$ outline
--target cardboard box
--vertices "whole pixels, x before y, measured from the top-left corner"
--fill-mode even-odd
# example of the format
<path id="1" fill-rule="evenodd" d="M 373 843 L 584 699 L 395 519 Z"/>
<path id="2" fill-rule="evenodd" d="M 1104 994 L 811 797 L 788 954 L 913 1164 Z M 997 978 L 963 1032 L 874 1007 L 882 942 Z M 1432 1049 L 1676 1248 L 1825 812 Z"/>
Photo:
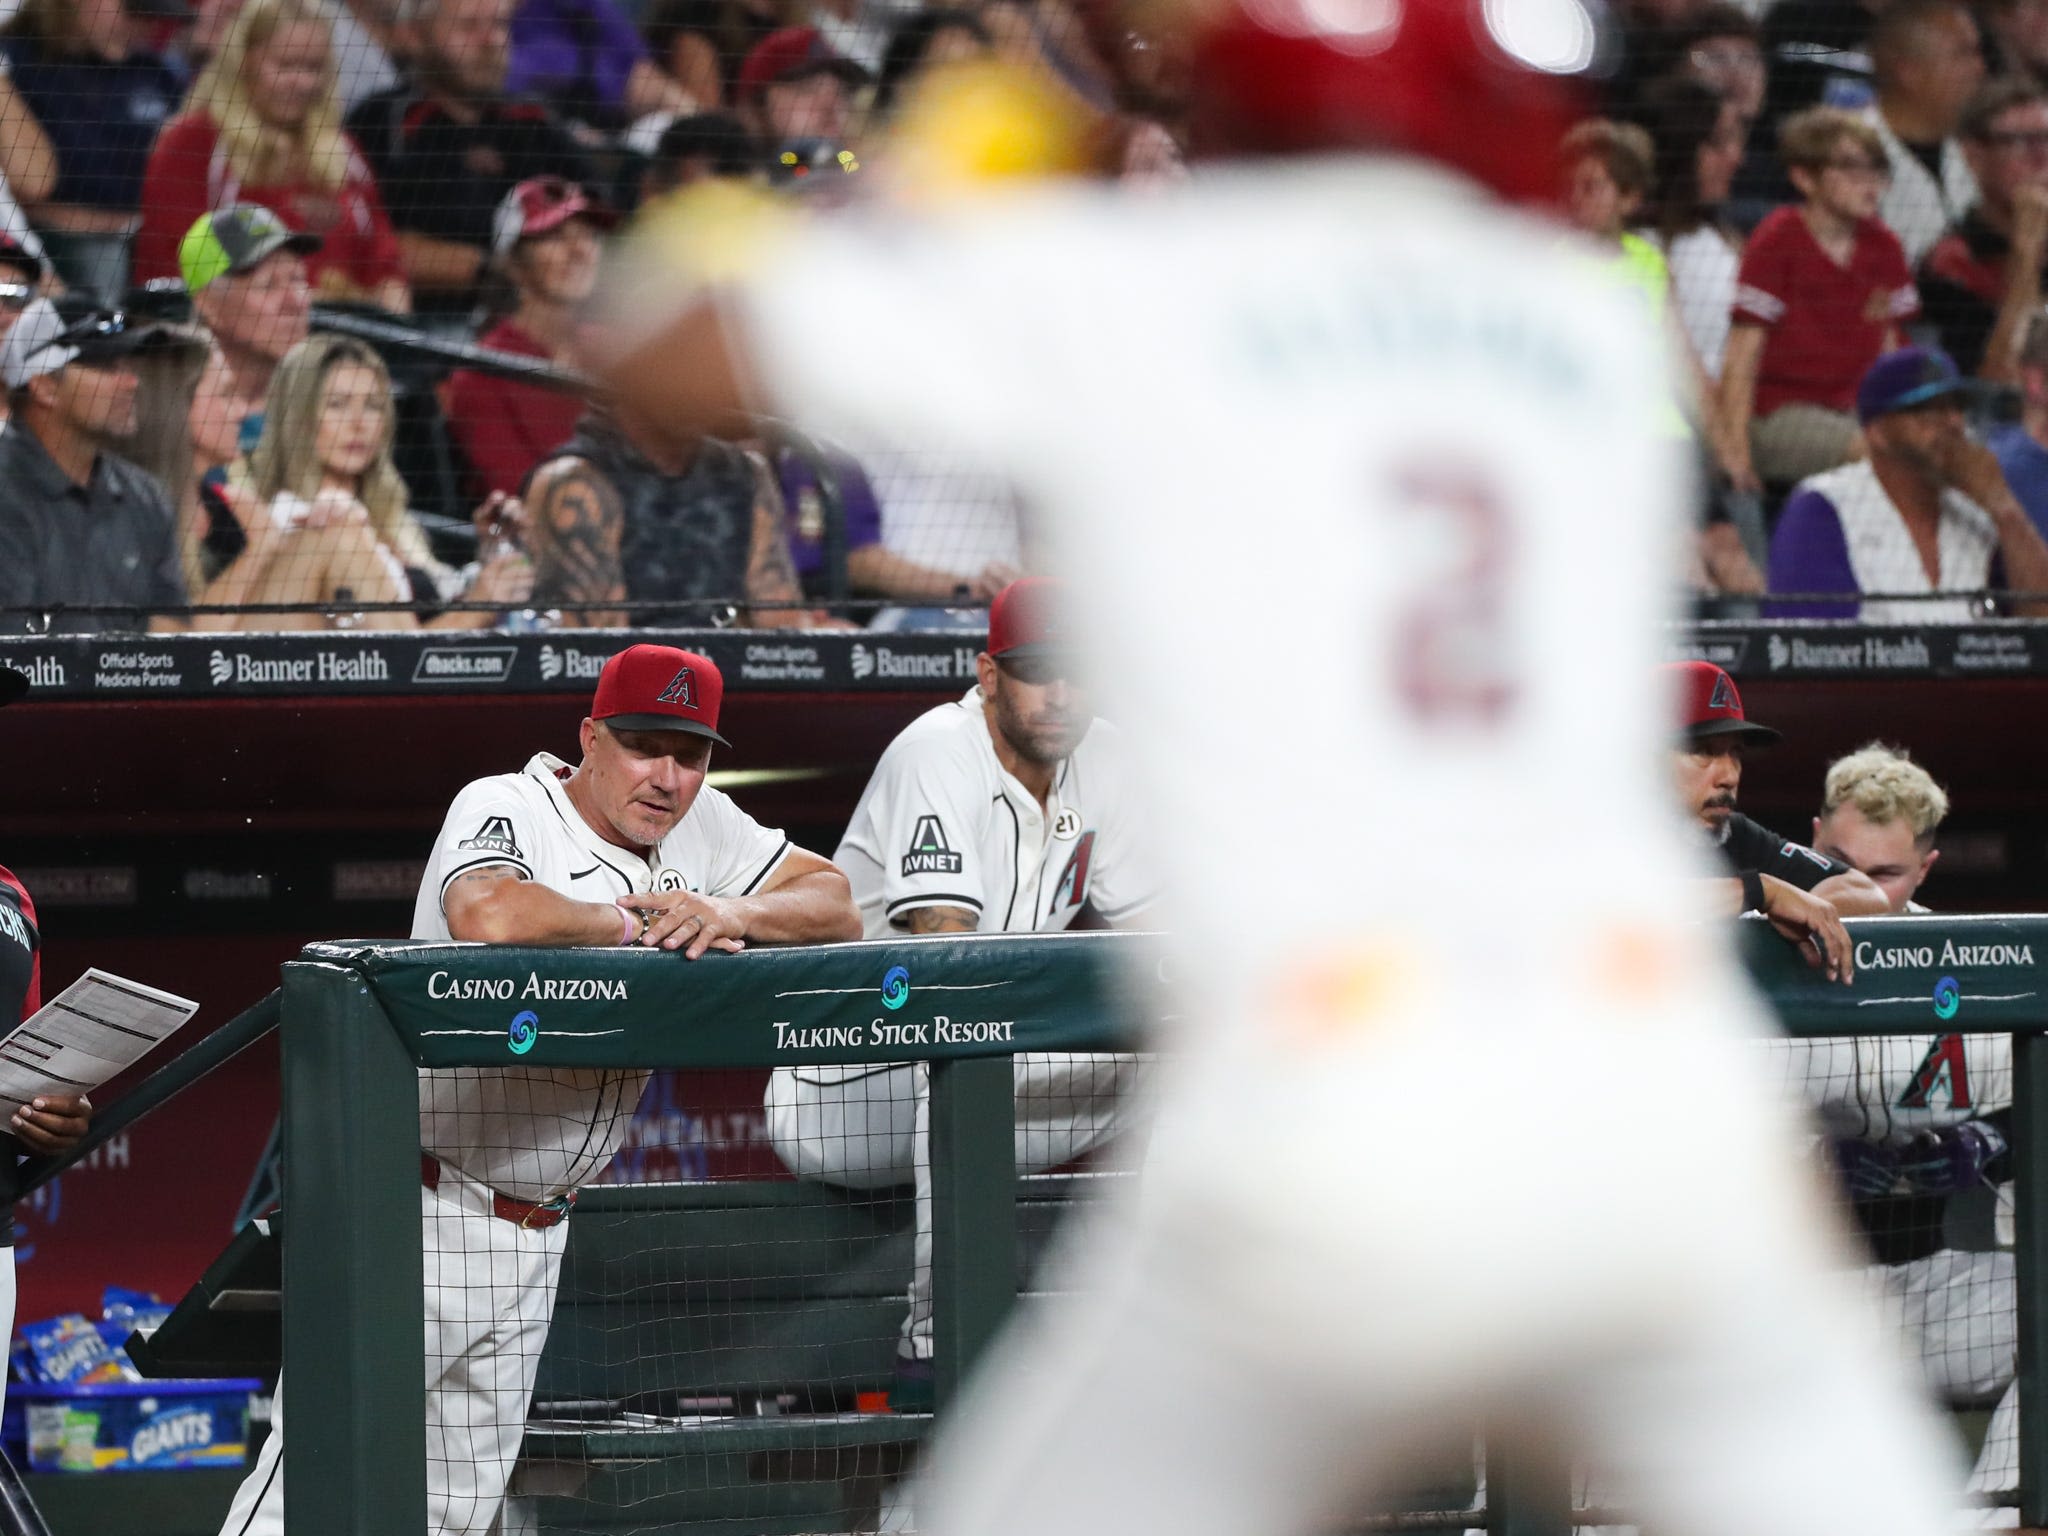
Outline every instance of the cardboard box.
<path id="1" fill-rule="evenodd" d="M 246 1460 L 250 1396 L 264 1389 L 255 1379 L 119 1382 L 85 1385 L 8 1384 L 4 1427 L 0 1431 L 18 1464 L 35 1471 L 113 1472 L 239 1466 Z"/>

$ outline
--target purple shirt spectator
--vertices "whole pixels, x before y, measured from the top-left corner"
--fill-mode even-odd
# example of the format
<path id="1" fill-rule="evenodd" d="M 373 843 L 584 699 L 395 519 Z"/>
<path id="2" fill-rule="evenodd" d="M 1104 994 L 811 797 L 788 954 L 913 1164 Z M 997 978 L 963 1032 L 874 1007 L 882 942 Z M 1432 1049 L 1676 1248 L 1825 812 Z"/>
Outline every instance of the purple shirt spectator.
<path id="1" fill-rule="evenodd" d="M 824 504 L 817 477 L 808 461 L 785 448 L 776 455 L 776 467 L 787 510 L 788 541 L 795 567 L 807 590 L 822 584 L 824 560 Z M 844 548 L 847 553 L 881 542 L 881 511 L 873 489 L 860 465 L 841 454 L 827 455 L 838 482 L 844 520 Z"/>
<path id="2" fill-rule="evenodd" d="M 625 119 L 627 85 L 634 69 L 649 54 L 637 29 L 612 0 L 522 0 L 511 21 L 511 59 L 505 88 L 508 95 L 533 94 L 548 99 L 563 115 L 597 125 L 622 125 Z"/>
<path id="3" fill-rule="evenodd" d="M 1821 593 L 1832 592 L 1859 592 L 1840 519 L 1832 502 L 1819 490 L 1801 489 L 1786 503 L 1771 541 L 1768 560 L 1768 587 L 1771 592 Z M 1773 618 L 1855 618 L 1860 604 L 1856 602 L 1787 602 L 1773 599 L 1764 603 L 1764 615 Z"/>

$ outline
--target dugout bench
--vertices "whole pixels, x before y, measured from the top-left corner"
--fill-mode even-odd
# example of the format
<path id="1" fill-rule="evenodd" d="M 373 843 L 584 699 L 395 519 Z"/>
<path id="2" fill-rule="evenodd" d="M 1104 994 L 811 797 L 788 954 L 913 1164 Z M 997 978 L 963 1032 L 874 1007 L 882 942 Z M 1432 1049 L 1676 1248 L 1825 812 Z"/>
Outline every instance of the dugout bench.
<path id="1" fill-rule="evenodd" d="M 281 1250 L 248 1232 L 143 1352 L 168 1368 L 247 1369 L 251 1299 L 265 1263 L 284 1288 L 281 1340 L 295 1386 L 287 1465 L 294 1536 L 416 1530 L 423 1499 L 414 1065 L 504 1065 L 515 1000 L 451 998 L 448 975 L 574 980 L 624 997 L 545 1005 L 524 1065 L 699 1066 L 932 1058 L 940 1403 L 1013 1302 L 1028 1253 L 1076 1193 L 1072 1179 L 1016 1180 L 1009 1147 L 1011 1051 L 1111 1048 L 1134 1022 L 1171 1006 L 1162 989 L 1113 985 L 1112 965 L 1152 976 L 1158 964 L 1139 935 L 1048 935 L 753 951 L 693 967 L 679 986 L 672 954 L 359 944 L 314 945 L 285 973 L 285 1207 L 295 1239 Z M 903 1193 L 863 1196 L 792 1184 L 602 1186 L 576 1212 L 538 1400 L 587 1406 L 531 1423 L 515 1488 L 539 1498 L 544 1530 L 605 1532 L 673 1527 L 722 1532 L 845 1529 L 864 1514 L 927 1426 L 923 1416 L 848 1412 L 886 1382 L 908 1269 L 909 1200 Z M 2048 1187 L 2048 918 L 1912 918 L 1853 923 L 1863 963 L 1853 990 L 1822 984 L 1759 922 L 1741 925 L 1742 954 L 1795 1035 L 2013 1033 L 2021 1394 L 2034 1401 L 2048 1328 L 2048 1233 L 2031 1192 Z M 1559 1532 L 1572 1522 L 1567 1480 L 1557 1467 L 1494 1465 L 1486 1525 L 1519 1536 Z M 945 999 L 966 992 L 979 1019 L 1003 1018 L 1006 1037 L 907 1050 L 862 1046 L 871 1021 L 962 1013 Z M 2048 1525 L 2048 1415 L 2026 1415 L 2021 1427 L 2022 1524 Z M 884 975 L 901 963 L 913 971 L 901 1014 L 884 999 Z M 1399 1518 L 1406 1527 L 1477 1523 L 1445 1503 L 1443 1519 Z M 681 1254 L 687 1267 L 651 1265 L 648 1254 Z M 699 1395 L 723 1400 L 708 1414 L 688 1411 Z"/>

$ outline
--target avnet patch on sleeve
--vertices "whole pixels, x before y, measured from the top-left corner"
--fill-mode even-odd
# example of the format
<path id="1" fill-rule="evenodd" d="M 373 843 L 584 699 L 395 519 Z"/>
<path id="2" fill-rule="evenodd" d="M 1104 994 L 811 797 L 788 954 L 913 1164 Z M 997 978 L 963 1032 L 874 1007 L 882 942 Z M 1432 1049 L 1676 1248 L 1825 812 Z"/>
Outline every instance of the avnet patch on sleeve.
<path id="1" fill-rule="evenodd" d="M 942 821 L 936 814 L 927 812 L 919 816 L 915 824 L 908 849 L 902 858 L 902 876 L 907 877 L 930 874 L 958 874 L 963 868 L 962 855 L 951 847 L 947 840 Z"/>
<path id="2" fill-rule="evenodd" d="M 457 848 L 501 854 L 514 858 L 524 858 L 516 839 L 511 818 L 503 815 L 491 815 L 483 819 L 474 834 L 458 842 Z"/>

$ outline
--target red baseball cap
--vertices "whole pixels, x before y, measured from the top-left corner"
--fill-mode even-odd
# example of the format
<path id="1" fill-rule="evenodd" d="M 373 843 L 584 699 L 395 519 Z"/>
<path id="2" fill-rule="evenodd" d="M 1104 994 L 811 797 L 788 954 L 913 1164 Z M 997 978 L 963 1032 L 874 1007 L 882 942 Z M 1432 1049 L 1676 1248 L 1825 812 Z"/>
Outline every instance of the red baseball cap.
<path id="1" fill-rule="evenodd" d="M 738 76 L 738 90 L 743 99 L 757 102 L 768 86 L 802 79 L 822 73 L 835 73 L 852 86 L 864 84 L 870 76 L 864 67 L 834 50 L 816 27 L 788 27 L 770 33 L 748 53 Z"/>
<path id="2" fill-rule="evenodd" d="M 1672 678 L 1680 694 L 1683 731 L 1688 740 L 1696 742 L 1731 738 L 1757 746 L 1777 744 L 1782 738 L 1780 732 L 1747 719 L 1733 678 L 1725 670 L 1709 662 L 1696 660 L 1668 664 L 1664 669 Z"/>
<path id="3" fill-rule="evenodd" d="M 995 658 L 1067 654 L 1074 644 L 1066 624 L 1067 590 L 1062 583 L 1048 578 L 1028 577 L 1012 582 L 995 597 L 990 610 L 987 652 Z"/>
<path id="4" fill-rule="evenodd" d="M 640 643 L 613 656 L 603 667 L 592 705 L 591 718 L 625 730 L 675 730 L 706 737 L 722 745 L 731 745 L 716 729 L 723 691 L 722 675 L 714 662 L 700 654 L 668 646 Z"/>
<path id="5" fill-rule="evenodd" d="M 501 201 L 492 221 L 492 251 L 495 256 L 507 256 L 521 240 L 538 237 L 555 229 L 573 217 L 581 216 L 608 230 L 618 222 L 618 215 L 610 208 L 588 196 L 579 185 L 560 176 L 543 176 L 526 179 L 513 187 Z"/>

